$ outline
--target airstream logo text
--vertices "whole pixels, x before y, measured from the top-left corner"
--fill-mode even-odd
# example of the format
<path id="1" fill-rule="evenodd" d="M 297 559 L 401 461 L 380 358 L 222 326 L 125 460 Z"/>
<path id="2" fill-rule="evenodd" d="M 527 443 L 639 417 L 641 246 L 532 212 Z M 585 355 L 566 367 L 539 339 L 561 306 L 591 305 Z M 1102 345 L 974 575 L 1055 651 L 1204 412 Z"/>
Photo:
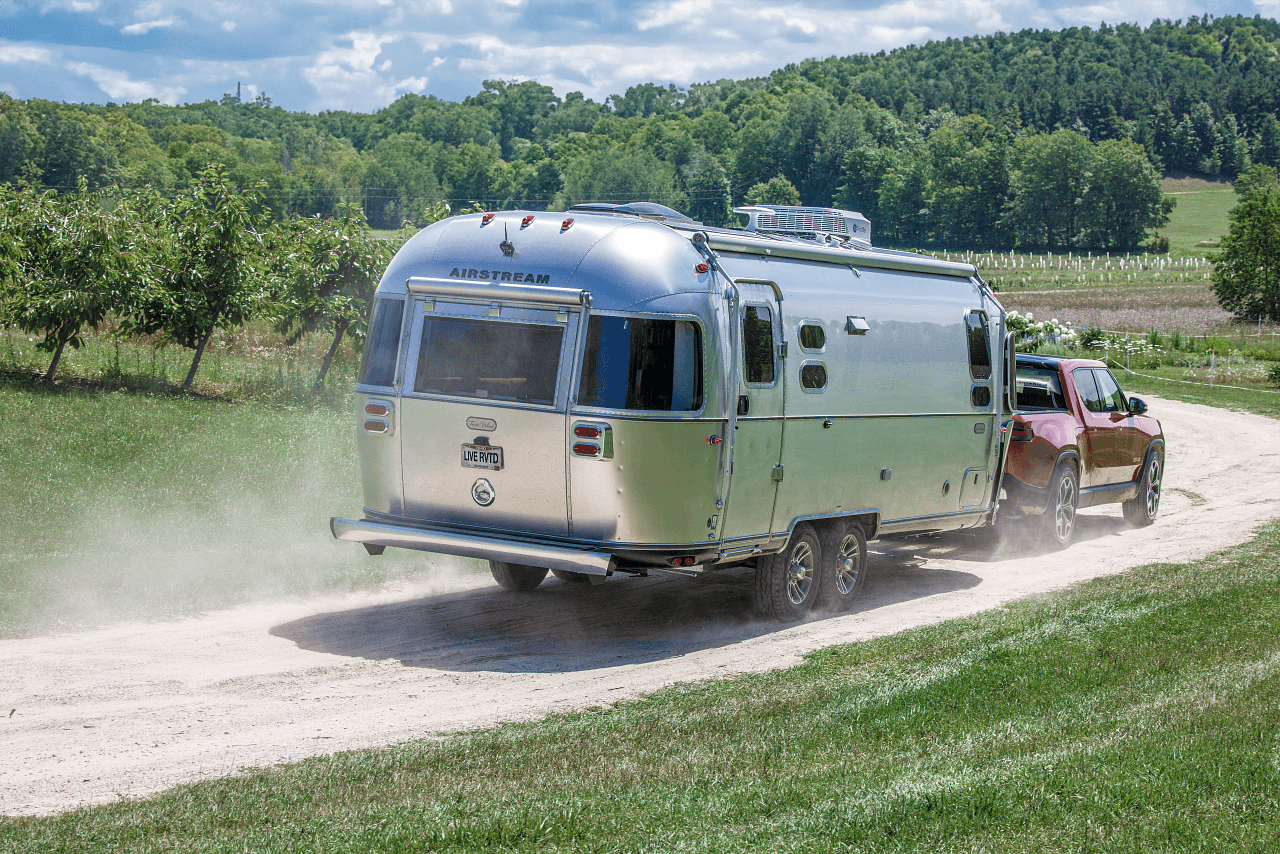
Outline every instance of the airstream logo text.
<path id="1" fill-rule="evenodd" d="M 550 274 L 525 273 L 493 270 L 483 270 L 454 268 L 449 276 L 453 278 L 488 280 L 499 282 L 525 283 L 536 284 L 550 284 Z"/>
<path id="2" fill-rule="evenodd" d="M 466 425 L 469 429 L 476 430 L 493 431 L 497 429 L 497 424 L 495 420 L 486 418 L 476 417 L 470 417 L 466 419 Z"/>

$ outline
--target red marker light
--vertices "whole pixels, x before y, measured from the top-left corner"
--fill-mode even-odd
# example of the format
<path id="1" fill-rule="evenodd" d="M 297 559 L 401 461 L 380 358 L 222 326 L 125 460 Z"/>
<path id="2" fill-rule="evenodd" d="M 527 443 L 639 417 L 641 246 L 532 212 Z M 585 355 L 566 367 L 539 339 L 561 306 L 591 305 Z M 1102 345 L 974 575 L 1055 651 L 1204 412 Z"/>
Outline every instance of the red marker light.
<path id="1" fill-rule="evenodd" d="M 699 232 L 694 234 L 692 241 L 696 244 L 700 244 L 704 242 L 705 238 L 703 234 Z"/>
<path id="2" fill-rule="evenodd" d="M 703 274 L 709 272 L 711 268 L 708 264 L 704 263 L 700 263 L 695 266 L 696 273 Z"/>
<path id="3" fill-rule="evenodd" d="M 722 437 L 715 435 L 713 435 L 708 438 L 709 445 L 720 445 L 723 441 Z"/>
<path id="4" fill-rule="evenodd" d="M 532 223 L 534 219 L 534 215 L 527 215 L 522 219 L 521 226 L 522 228 L 526 227 Z"/>
<path id="5" fill-rule="evenodd" d="M 562 222 L 561 229 L 562 232 L 568 230 L 574 223 L 574 218 L 567 218 Z"/>
<path id="6" fill-rule="evenodd" d="M 482 226 L 486 225 L 494 219 L 495 215 L 494 213 L 485 213 L 482 218 Z"/>

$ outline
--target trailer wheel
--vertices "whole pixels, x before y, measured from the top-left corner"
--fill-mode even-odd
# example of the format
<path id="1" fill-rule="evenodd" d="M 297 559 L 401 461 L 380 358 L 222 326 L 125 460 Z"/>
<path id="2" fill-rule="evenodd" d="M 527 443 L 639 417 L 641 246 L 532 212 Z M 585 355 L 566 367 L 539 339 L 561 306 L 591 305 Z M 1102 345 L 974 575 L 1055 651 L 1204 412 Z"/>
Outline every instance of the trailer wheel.
<path id="1" fill-rule="evenodd" d="M 547 575 L 548 570 L 544 568 L 490 560 L 491 573 L 498 584 L 505 589 L 512 591 L 523 592 L 530 591 L 537 587 Z"/>
<path id="2" fill-rule="evenodd" d="M 1055 549 L 1065 548 L 1070 542 L 1074 534 L 1076 514 L 1079 496 L 1077 475 L 1074 466 L 1068 463 L 1062 463 L 1057 466 L 1050 481 L 1048 505 L 1044 513 L 1037 517 L 1032 517 L 1039 525 L 1045 544 Z"/>
<path id="3" fill-rule="evenodd" d="M 1122 503 L 1122 511 L 1127 522 L 1136 527 L 1148 526 L 1153 523 L 1158 513 L 1161 494 L 1163 468 L 1163 456 L 1159 449 L 1153 447 L 1148 453 L 1139 483 L 1137 497 Z"/>
<path id="4" fill-rule="evenodd" d="M 782 622 L 798 621 L 811 609 L 818 597 L 819 587 L 818 572 L 821 565 L 821 545 L 816 534 L 808 523 L 797 526 L 787 546 L 780 552 L 760 558 L 757 564 L 754 582 L 755 607 L 760 613 Z"/>
<path id="5" fill-rule="evenodd" d="M 550 569 L 552 575 L 564 582 L 577 584 L 590 582 L 590 578 L 587 574 L 579 572 L 566 570 L 556 569 Z"/>
<path id="6" fill-rule="evenodd" d="M 822 527 L 819 536 L 822 560 L 819 575 L 818 605 L 823 611 L 846 611 L 859 596 L 865 583 L 868 563 L 866 539 L 861 525 L 845 520 L 833 520 Z"/>

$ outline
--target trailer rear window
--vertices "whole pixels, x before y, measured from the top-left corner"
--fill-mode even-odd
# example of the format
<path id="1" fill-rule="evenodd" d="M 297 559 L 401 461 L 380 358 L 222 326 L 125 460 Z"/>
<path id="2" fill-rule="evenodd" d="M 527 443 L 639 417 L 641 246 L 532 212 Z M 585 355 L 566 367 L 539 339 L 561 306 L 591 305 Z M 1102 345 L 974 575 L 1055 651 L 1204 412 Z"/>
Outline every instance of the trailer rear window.
<path id="1" fill-rule="evenodd" d="M 577 402 L 584 406 L 624 410 L 670 411 L 693 411 L 702 408 L 701 336 L 699 325 L 688 321 L 594 315 L 590 317 Z"/>
<path id="2" fill-rule="evenodd" d="M 442 316 L 424 318 L 414 384 L 415 392 L 553 405 L 559 368 L 563 334 L 562 327 Z"/>
<path id="3" fill-rule="evenodd" d="M 397 359 L 401 336 L 404 303 L 404 299 L 380 299 L 376 301 L 364 349 L 358 383 L 379 386 L 394 386 Z"/>

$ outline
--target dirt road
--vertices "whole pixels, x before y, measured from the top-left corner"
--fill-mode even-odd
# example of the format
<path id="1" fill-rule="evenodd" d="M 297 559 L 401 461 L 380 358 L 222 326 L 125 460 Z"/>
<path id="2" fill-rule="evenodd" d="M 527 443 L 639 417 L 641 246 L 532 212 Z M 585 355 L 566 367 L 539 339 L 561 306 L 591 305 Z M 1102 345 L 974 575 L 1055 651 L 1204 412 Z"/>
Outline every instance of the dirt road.
<path id="1" fill-rule="evenodd" d="M 808 651 L 989 609 L 1006 601 L 1150 562 L 1188 560 L 1245 540 L 1266 521 L 1280 516 L 1280 421 L 1153 398 L 1150 409 L 1163 423 L 1169 446 L 1162 515 L 1151 529 L 1127 530 L 1116 507 L 1084 511 L 1079 518 L 1079 541 L 1064 553 L 994 555 L 967 536 L 874 544 L 866 592 L 851 613 L 786 628 L 752 619 L 746 571 L 729 569 L 700 580 L 663 576 L 613 579 L 595 588 L 549 580 L 531 595 L 501 592 L 477 562 L 452 561 L 419 583 L 341 598 L 249 606 L 170 623 L 130 624 L 81 633 L 0 642 L 0 813 L 37 814 L 152 793 L 173 785 L 339 750 L 379 745 L 632 698 L 669 684 L 794 664 Z M 369 560 L 353 546 L 352 560 Z"/>

